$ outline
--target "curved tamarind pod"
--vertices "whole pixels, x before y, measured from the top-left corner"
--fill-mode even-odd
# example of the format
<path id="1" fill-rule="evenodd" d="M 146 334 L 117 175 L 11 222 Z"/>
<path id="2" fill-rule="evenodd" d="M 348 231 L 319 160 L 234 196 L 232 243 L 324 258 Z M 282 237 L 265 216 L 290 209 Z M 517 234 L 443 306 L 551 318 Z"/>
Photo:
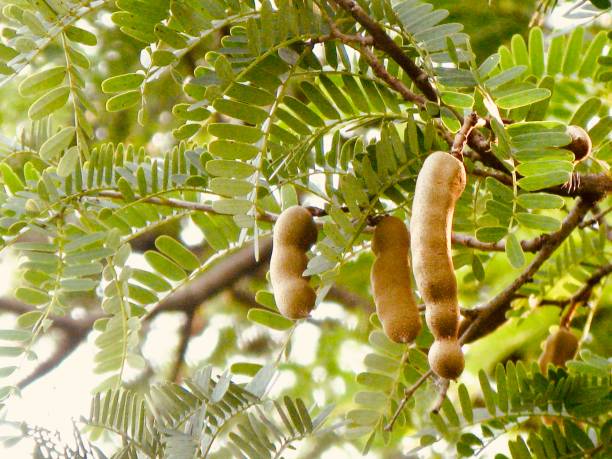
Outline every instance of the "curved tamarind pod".
<path id="1" fill-rule="evenodd" d="M 426 321 L 436 340 L 429 353 L 429 360 L 433 370 L 441 377 L 453 379 L 460 375 L 464 367 L 463 357 L 457 339 L 459 319 L 459 307 L 457 297 L 457 284 L 451 254 L 451 237 L 452 223 L 455 206 L 466 185 L 466 175 L 462 162 L 447 153 L 439 151 L 428 156 L 417 178 L 411 218 L 411 249 L 414 274 L 417 286 L 426 306 Z M 446 362 L 447 358 L 442 354 L 447 351 L 452 362 Z"/>
<path id="2" fill-rule="evenodd" d="M 302 275 L 307 266 L 308 260 L 306 253 L 317 240 L 317 229 L 313 218 L 308 210 L 300 206 L 292 206 L 281 213 L 274 227 L 273 236 L 273 248 L 270 263 L 270 277 L 275 300 L 281 314 L 290 319 L 299 319 L 307 317 L 314 306 L 317 294 Z"/>
<path id="3" fill-rule="evenodd" d="M 408 343 L 413 341 L 421 330 L 421 322 L 417 305 L 411 287 L 411 276 L 409 258 L 409 233 L 403 221 L 393 216 L 385 216 L 376 226 L 372 242 L 372 250 L 377 257 L 372 266 L 370 277 L 376 309 L 386 335 L 393 341 L 400 343 Z"/>
<path id="4" fill-rule="evenodd" d="M 582 127 L 571 125 L 567 129 L 567 133 L 571 138 L 571 142 L 564 147 L 573 152 L 575 157 L 575 162 L 578 162 L 584 159 L 590 155 L 592 148 L 592 142 L 587 132 Z"/>
<path id="5" fill-rule="evenodd" d="M 560 327 L 556 332 L 548 337 L 544 345 L 544 349 L 539 359 L 539 365 L 542 373 L 546 373 L 548 365 L 552 364 L 556 366 L 565 367 L 565 363 L 570 360 L 575 356 L 579 346 L 578 338 L 568 329 L 564 327 Z"/>

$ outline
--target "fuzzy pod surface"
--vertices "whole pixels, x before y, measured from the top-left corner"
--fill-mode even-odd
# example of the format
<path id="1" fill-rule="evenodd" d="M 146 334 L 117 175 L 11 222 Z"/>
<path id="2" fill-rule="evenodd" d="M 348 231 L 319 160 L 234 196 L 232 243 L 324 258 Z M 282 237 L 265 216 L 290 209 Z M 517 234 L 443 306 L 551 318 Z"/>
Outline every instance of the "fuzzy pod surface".
<path id="1" fill-rule="evenodd" d="M 292 206 L 281 213 L 275 224 L 273 232 L 273 248 L 270 263 L 270 278 L 276 303 L 281 313 L 286 317 L 294 320 L 307 317 L 315 305 L 316 293 L 302 273 L 306 270 L 308 260 L 306 253 L 317 240 L 317 228 L 311 213 L 302 206 Z"/>
<path id="2" fill-rule="evenodd" d="M 411 275 L 409 257 L 410 236 L 406 226 L 403 221 L 396 217 L 386 216 L 376 225 L 372 241 L 372 250 L 376 257 L 371 269 L 370 278 L 377 313 L 382 324 L 385 334 L 393 341 L 400 343 L 408 343 L 414 341 L 421 329 L 421 322 L 417 304 L 411 286 Z"/>
<path id="3" fill-rule="evenodd" d="M 577 352 L 579 345 L 578 338 L 568 329 L 564 327 L 560 327 L 556 332 L 548 337 L 544 345 L 543 351 L 539 359 L 539 365 L 542 373 L 546 374 L 549 363 L 556 366 L 565 367 L 565 363 L 569 360 L 573 359 Z"/>
<path id="4" fill-rule="evenodd" d="M 592 142 L 589 135 L 581 126 L 571 125 L 567 129 L 567 134 L 571 137 L 571 141 L 565 148 L 573 152 L 576 162 L 580 161 L 586 158 L 591 154 L 592 146 Z"/>
<path id="5" fill-rule="evenodd" d="M 462 374 L 465 364 L 464 357 L 458 340 L 454 339 L 444 339 L 435 340 L 429 351 L 428 358 L 432 370 L 440 377 L 448 379 L 455 379 Z"/>
<path id="6" fill-rule="evenodd" d="M 411 226 L 411 251 L 415 280 L 421 296 L 426 306 L 426 321 L 436 340 L 429 353 L 430 364 L 435 373 L 447 379 L 454 379 L 460 375 L 463 369 L 464 361 L 457 339 L 459 319 L 459 306 L 457 296 L 457 284 L 451 254 L 451 233 L 455 206 L 466 185 L 466 174 L 462 162 L 448 153 L 439 151 L 433 153 L 426 158 L 417 179 L 412 209 Z M 447 356 L 453 360 L 449 364 Z"/>

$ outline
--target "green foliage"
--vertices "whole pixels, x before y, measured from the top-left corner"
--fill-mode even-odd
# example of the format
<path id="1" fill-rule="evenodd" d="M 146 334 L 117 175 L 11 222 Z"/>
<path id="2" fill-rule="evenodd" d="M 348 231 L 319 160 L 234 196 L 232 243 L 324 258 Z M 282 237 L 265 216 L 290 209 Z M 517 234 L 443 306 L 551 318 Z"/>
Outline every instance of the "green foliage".
<path id="1" fill-rule="evenodd" d="M 96 389 L 87 423 L 93 441 L 104 441 L 103 430 L 121 438 L 112 457 L 278 457 L 313 435 L 347 439 L 369 452 L 398 447 L 408 434 L 416 450 L 447 447 L 453 456 L 476 456 L 496 438 L 506 434 L 511 457 L 605 456 L 610 447 L 608 414 L 610 410 L 609 362 L 589 348 L 605 350 L 609 332 L 597 328 L 609 315 L 610 293 L 590 280 L 609 264 L 608 194 L 601 199 L 598 218 L 561 233 L 580 187 L 577 178 L 605 181 L 612 163 L 610 100 L 610 36 L 596 20 L 610 2 L 594 1 L 576 13 L 594 21 L 565 33 L 538 27 L 521 28 L 531 14 L 531 2 L 495 2 L 495 6 L 412 0 L 358 1 L 359 8 L 390 35 L 392 43 L 425 74 L 440 100 L 425 100 L 411 74 L 350 12 L 326 0 L 117 0 L 5 1 L 0 20 L 0 89 L 21 116 L 6 125 L 23 130 L 12 138 L 0 136 L 0 250 L 18 255 L 13 297 L 26 307 L 12 328 L 0 329 L 1 400 L 19 393 L 18 374 L 26 359 L 36 360 L 40 338 L 83 308 L 90 317 L 95 346 L 94 367 L 105 378 Z M 458 275 L 462 304 L 488 303 L 505 286 L 518 281 L 500 317 L 532 318 L 537 304 L 578 305 L 573 326 L 583 330 L 580 358 L 544 375 L 526 362 L 534 357 L 530 342 L 515 343 L 517 361 L 499 362 L 492 377 L 480 371 L 478 388 L 463 380 L 442 399 L 439 412 L 429 413 L 439 387 L 430 379 L 426 353 L 432 337 L 426 328 L 411 347 L 387 340 L 375 315 L 352 311 L 347 314 L 355 326 L 324 316 L 330 299 L 348 305 L 356 291 L 368 295 L 370 227 L 380 216 L 392 213 L 409 220 L 416 177 L 429 152 L 450 149 L 469 113 L 476 112 L 485 148 L 465 147 L 464 161 L 469 180 L 453 216 L 453 262 Z M 224 282 L 214 269 L 252 243 L 255 258 L 266 245 L 279 211 L 297 203 L 315 204 L 319 233 L 305 272 L 317 289 L 317 317 L 295 322 L 280 315 L 265 279 L 252 268 L 247 295 L 248 312 L 231 309 L 239 301 L 222 299 L 223 312 L 231 311 L 234 327 L 221 338 L 212 358 L 248 382 L 203 366 L 182 383 L 151 383 L 150 364 L 141 352 L 149 331 L 148 323 L 177 294 L 212 272 L 219 285 L 209 289 L 215 294 L 236 282 Z M 25 427 L 22 433 L 33 437 L 41 454 L 63 450 L 68 457 L 104 456 L 78 436 L 76 448 L 66 446 L 40 427 Z M 316 365 L 299 365 L 291 360 L 298 331 L 307 325 L 321 331 Z M 568 124 L 586 128 L 593 146 L 590 156 L 578 162 L 569 148 Z M 322 427 L 332 408 L 308 409 L 304 403 L 315 395 L 336 401 L 344 432 Z M 342 366 L 344 342 L 368 348 L 357 375 Z M 278 370 L 294 374 L 299 384 L 271 400 L 266 394 Z M 239 354 L 253 331 L 277 350 Z M 560 243 L 535 272 L 525 273 L 550 239 Z M 187 343 L 198 319 L 195 304 L 185 327 Z M 336 391 L 312 376 L 321 372 L 344 389 Z M 197 246 L 187 243 L 182 230 L 187 228 L 203 241 Z M 550 2 L 537 2 L 536 19 L 550 11 Z M 600 299 L 600 306 L 580 307 L 592 296 Z M 150 236 L 151 241 L 140 251 L 138 243 Z M 349 287 L 343 297 L 333 290 Z M 130 371 L 143 380 L 133 384 Z"/>
<path id="2" fill-rule="evenodd" d="M 104 393 L 99 393 L 93 398 L 89 417 L 81 420 L 94 440 L 105 432 L 121 436 L 122 446 L 111 458 L 136 458 L 143 454 L 150 458 L 161 457 L 191 458 L 196 457 L 222 457 L 226 454 L 249 458 L 276 457 L 299 441 L 310 436 L 320 435 L 335 428 L 321 429 L 333 407 L 327 407 L 314 416 L 301 399 L 284 398 L 282 403 L 266 399 L 264 395 L 275 372 L 272 367 L 266 366 L 245 386 L 235 384 L 227 373 L 212 377 L 212 367 L 201 368 L 182 385 L 167 383 L 153 386 L 146 397 L 127 389 L 110 390 Z M 64 444 L 58 435 L 54 436 L 41 428 L 23 425 L 21 435 L 12 437 L 13 442 L 27 436 L 34 439 L 41 454 L 56 451 L 70 458 L 90 457 L 105 458 L 102 452 L 83 441 L 76 427 L 77 449 Z M 225 426 L 247 410 L 251 411 L 237 427 L 235 431 L 228 432 L 229 442 L 225 450 L 210 453 L 213 443 L 222 432 Z M 272 407 L 277 416 L 267 410 Z"/>

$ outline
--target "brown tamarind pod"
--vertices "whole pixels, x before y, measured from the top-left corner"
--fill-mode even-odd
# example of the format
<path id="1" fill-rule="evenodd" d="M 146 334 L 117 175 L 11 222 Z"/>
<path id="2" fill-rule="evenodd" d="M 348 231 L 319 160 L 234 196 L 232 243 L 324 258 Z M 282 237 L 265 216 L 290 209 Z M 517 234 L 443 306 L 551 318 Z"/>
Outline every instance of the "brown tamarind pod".
<path id="1" fill-rule="evenodd" d="M 429 362 L 434 372 L 440 376 L 449 379 L 456 379 L 463 372 L 464 360 L 457 338 L 459 319 L 459 306 L 457 296 L 457 284 L 451 254 L 451 234 L 453 217 L 455 206 L 466 185 L 466 174 L 462 162 L 448 153 L 437 151 L 427 157 L 417 178 L 412 210 L 411 225 L 411 248 L 414 276 L 421 296 L 426 306 L 426 321 L 436 341 L 429 352 Z"/>
<path id="2" fill-rule="evenodd" d="M 300 206 L 292 206 L 281 213 L 275 224 L 273 234 L 273 248 L 270 263 L 270 277 L 275 300 L 280 312 L 286 317 L 294 320 L 307 317 L 315 305 L 316 293 L 302 273 L 306 270 L 308 260 L 306 253 L 317 240 L 317 229 L 313 218 L 308 210 Z"/>
<path id="3" fill-rule="evenodd" d="M 428 355 L 428 360 L 433 371 L 440 377 L 448 379 L 456 379 L 463 372 L 465 363 L 461 347 L 457 339 L 448 339 L 444 338 L 435 341 L 430 348 Z"/>
<path id="4" fill-rule="evenodd" d="M 581 127 L 574 125 L 570 125 L 567 129 L 567 133 L 571 138 L 571 142 L 564 147 L 566 148 L 574 153 L 575 161 L 577 162 L 584 159 L 590 155 L 592 148 L 592 142 L 587 132 Z"/>
<path id="5" fill-rule="evenodd" d="M 556 332 L 548 337 L 544 345 L 543 351 L 539 359 L 539 365 L 542 373 L 546 373 L 549 363 L 556 366 L 565 367 L 565 363 L 569 360 L 573 359 L 579 347 L 579 342 L 577 337 L 566 327 L 560 327 Z"/>
<path id="6" fill-rule="evenodd" d="M 393 216 L 385 216 L 376 226 L 372 242 L 372 250 L 376 257 L 371 269 L 370 277 L 377 314 L 382 324 L 385 334 L 393 341 L 400 343 L 408 343 L 413 341 L 421 330 L 421 322 L 418 309 L 411 286 L 411 275 L 409 259 L 409 250 L 410 238 L 409 233 L 403 221 Z"/>

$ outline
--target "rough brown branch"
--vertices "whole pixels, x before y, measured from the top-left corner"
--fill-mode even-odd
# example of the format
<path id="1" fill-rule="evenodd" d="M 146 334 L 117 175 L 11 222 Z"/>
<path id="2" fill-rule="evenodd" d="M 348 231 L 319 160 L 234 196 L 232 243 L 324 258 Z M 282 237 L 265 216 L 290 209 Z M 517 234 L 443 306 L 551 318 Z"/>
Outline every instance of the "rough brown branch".
<path id="1" fill-rule="evenodd" d="M 91 313 L 81 319 L 73 319 L 69 317 L 61 316 L 54 316 L 50 317 L 54 326 L 61 332 L 62 336 L 50 357 L 43 361 L 27 376 L 16 384 L 19 388 L 23 389 L 54 369 L 66 359 L 78 346 L 87 336 L 95 321 L 104 315 L 100 313 Z M 36 310 L 25 303 L 10 298 L 0 298 L 0 311 L 12 313 L 19 315 Z"/>
<path id="2" fill-rule="evenodd" d="M 468 137 L 468 145 L 474 152 L 471 159 L 479 161 L 486 166 L 503 172 L 507 172 L 507 168 L 494 154 L 491 149 L 491 143 L 478 129 L 473 129 Z"/>
<path id="3" fill-rule="evenodd" d="M 564 307 L 573 302 L 584 302 L 589 300 L 592 290 L 601 280 L 612 272 L 612 265 L 608 264 L 600 267 L 595 272 L 575 294 L 568 298 L 552 299 L 548 298 L 544 298 L 538 301 L 537 306 L 543 306 L 550 305 L 555 306 Z M 516 299 L 520 298 L 525 299 L 529 297 L 526 295 L 518 294 L 513 297 Z"/>
<path id="4" fill-rule="evenodd" d="M 362 37 L 358 35 L 353 37 L 363 45 L 368 44 L 390 56 L 406 73 L 428 100 L 438 102 L 436 90 L 432 85 L 426 72 L 416 65 L 393 40 L 378 23 L 363 10 L 355 0 L 333 0 L 337 5 L 349 12 L 358 23 L 369 33 L 372 37 Z M 507 184 L 511 184 L 512 180 L 507 168 L 495 155 L 491 149 L 491 141 L 484 136 L 478 129 L 471 129 L 467 137 L 467 145 L 473 150 L 466 154 L 471 159 L 497 171 L 489 175 Z M 577 180 L 578 186 L 573 188 L 559 186 L 550 188 L 545 191 L 568 197 L 588 196 L 595 194 L 607 194 L 612 192 L 612 178 L 608 173 L 599 174 L 578 174 Z M 393 89 L 400 93 L 407 100 L 421 105 L 425 102 L 420 100 L 418 95 L 413 93 L 399 80 L 390 75 L 384 67 L 366 46 L 362 46 L 362 53 L 369 62 L 375 73 Z"/>
<path id="5" fill-rule="evenodd" d="M 405 71 L 408 76 L 425 96 L 429 100 L 437 102 L 438 98 L 436 91 L 430 82 L 427 73 L 425 72 L 412 61 L 375 20 L 370 17 L 358 4 L 355 0 L 334 0 L 336 4 L 351 14 L 356 21 L 364 27 L 373 38 L 373 46 L 377 49 L 386 53 Z"/>
<path id="6" fill-rule="evenodd" d="M 364 57 L 376 75 L 377 76 L 388 84 L 391 88 L 395 90 L 407 101 L 412 102 L 418 105 L 422 105 L 425 103 L 425 99 L 421 96 L 413 92 L 400 80 L 388 73 L 385 67 L 368 47 L 362 45 L 361 49 L 361 53 Z"/>
<path id="7" fill-rule="evenodd" d="M 513 184 L 511 176 L 503 172 L 493 169 L 488 169 L 474 168 L 468 172 L 474 176 L 486 178 L 487 177 L 491 177 L 500 182 L 508 186 L 512 186 Z M 473 152 L 465 152 L 464 156 L 474 159 Z"/>
<path id="8" fill-rule="evenodd" d="M 427 100 L 424 97 L 411 91 L 403 82 L 389 73 L 386 68 L 373 52 L 370 48 L 374 43 L 374 38 L 371 36 L 366 36 L 358 34 L 346 34 L 342 32 L 334 22 L 329 20 L 330 34 L 325 36 L 320 37 L 314 41 L 323 42 L 328 40 L 337 39 L 356 48 L 354 44 L 358 44 L 360 53 L 366 60 L 376 76 L 387 83 L 390 87 L 396 91 L 407 101 L 415 103 L 416 105 L 423 106 Z"/>
<path id="9" fill-rule="evenodd" d="M 612 175 L 606 172 L 600 173 L 580 173 L 576 174 L 576 180 L 578 181 L 578 185 L 570 190 L 569 187 L 558 186 L 543 190 L 545 191 L 564 196 L 573 197 L 589 195 L 607 194 L 612 193 Z"/>
<path id="10" fill-rule="evenodd" d="M 578 225 L 599 197 L 590 199 L 578 198 L 576 205 L 571 211 L 563 222 L 560 229 L 556 232 L 549 235 L 542 247 L 526 269 L 508 286 L 488 302 L 476 310 L 478 314 L 463 331 L 461 338 L 461 343 L 467 343 L 475 340 L 494 330 L 505 321 L 505 312 L 509 309 L 518 289 L 527 282 L 531 281 L 532 277 L 544 263 Z"/>
<path id="11" fill-rule="evenodd" d="M 259 263 L 255 260 L 253 252 L 253 245 L 249 244 L 238 251 L 222 259 L 203 274 L 187 284 L 183 286 L 160 302 L 146 317 L 150 320 L 161 312 L 178 310 L 183 311 L 198 307 L 204 300 L 211 297 L 232 285 L 240 278 L 250 273 L 260 265 L 269 259 L 272 249 L 272 241 L 270 237 L 259 239 Z"/>
<path id="12" fill-rule="evenodd" d="M 542 191 L 566 197 L 573 197 L 606 194 L 612 193 L 612 177 L 606 173 L 578 173 L 576 180 L 578 184 L 570 190 L 568 187 L 556 186 L 540 190 Z M 491 177 L 508 186 L 512 186 L 512 177 L 498 168 L 492 169 L 485 169 L 475 168 L 470 171 L 471 175 L 483 177 Z M 490 167 L 495 167 L 484 161 L 482 157 L 472 151 L 464 153 L 464 155 L 475 161 L 479 161 Z M 523 177 L 517 174 L 517 178 Z"/>

